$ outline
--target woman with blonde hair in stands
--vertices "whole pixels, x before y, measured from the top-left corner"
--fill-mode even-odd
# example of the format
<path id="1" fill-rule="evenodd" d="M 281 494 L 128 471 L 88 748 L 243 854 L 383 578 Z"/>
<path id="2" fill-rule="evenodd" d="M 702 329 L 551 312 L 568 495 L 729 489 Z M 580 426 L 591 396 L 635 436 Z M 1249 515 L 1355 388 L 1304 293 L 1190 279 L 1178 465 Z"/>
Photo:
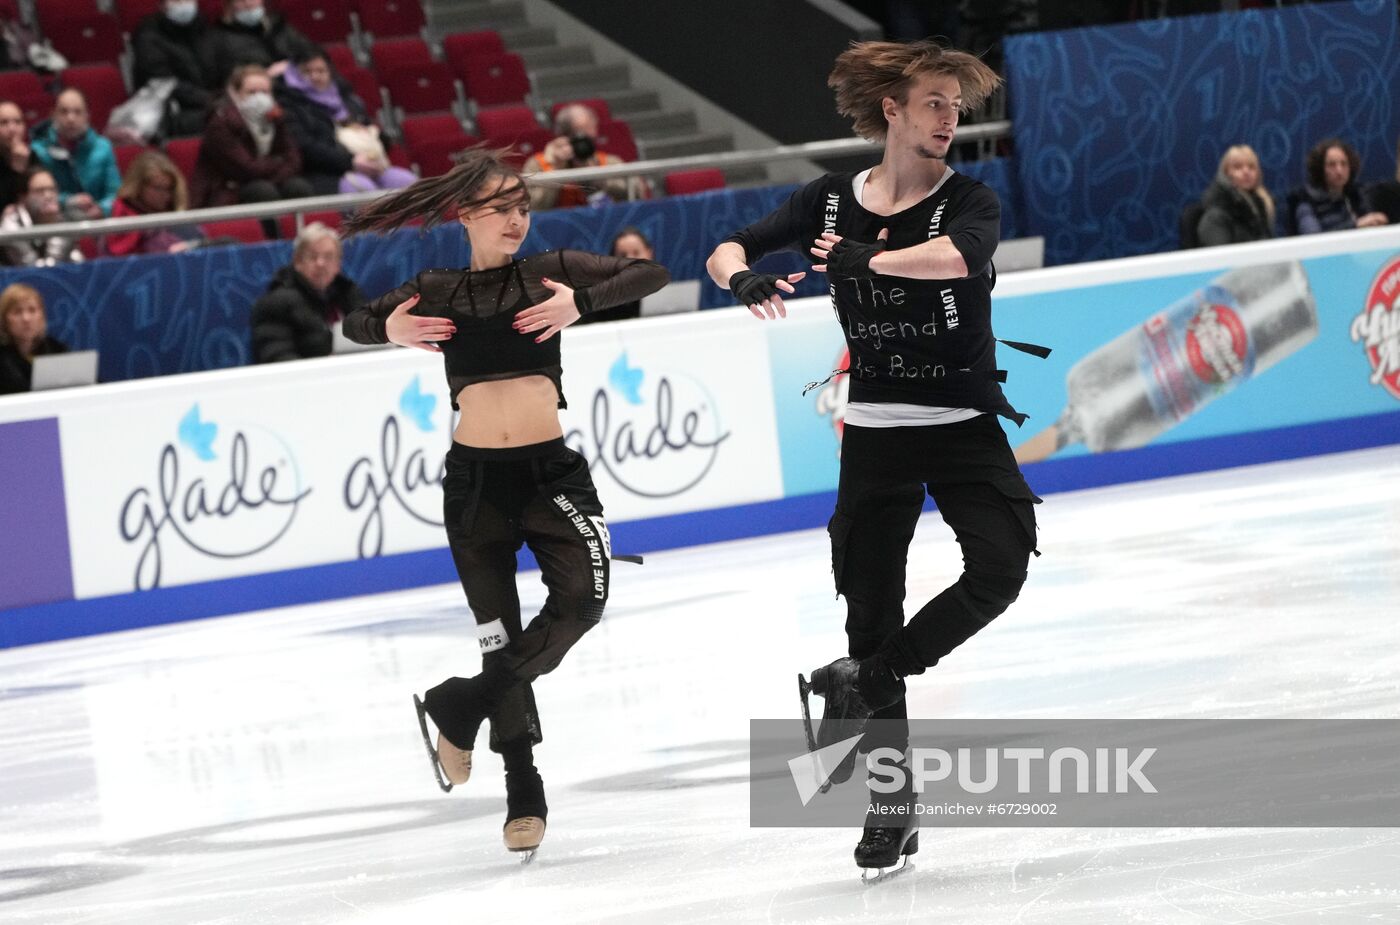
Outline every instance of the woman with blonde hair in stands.
<path id="1" fill-rule="evenodd" d="M 1212 246 L 1267 239 L 1274 237 L 1275 203 L 1264 182 L 1258 156 L 1248 144 L 1230 146 L 1222 157 L 1214 180 L 1202 197 L 1203 214 L 1198 223 L 1197 232 L 1200 246 Z"/>
<path id="2" fill-rule="evenodd" d="M 112 217 L 116 218 L 185 211 L 188 207 L 188 191 L 184 177 L 165 154 L 155 151 L 146 151 L 139 155 L 128 168 L 117 194 Z M 102 247 L 104 255 L 119 256 L 141 254 L 178 253 L 195 245 L 203 235 L 199 226 L 171 224 L 157 228 L 108 234 L 103 238 Z"/>
<path id="3" fill-rule="evenodd" d="M 0 394 L 30 391 L 33 361 L 38 356 L 68 352 L 68 346 L 48 335 L 44 301 L 39 292 L 28 285 L 15 283 L 0 291 Z"/>

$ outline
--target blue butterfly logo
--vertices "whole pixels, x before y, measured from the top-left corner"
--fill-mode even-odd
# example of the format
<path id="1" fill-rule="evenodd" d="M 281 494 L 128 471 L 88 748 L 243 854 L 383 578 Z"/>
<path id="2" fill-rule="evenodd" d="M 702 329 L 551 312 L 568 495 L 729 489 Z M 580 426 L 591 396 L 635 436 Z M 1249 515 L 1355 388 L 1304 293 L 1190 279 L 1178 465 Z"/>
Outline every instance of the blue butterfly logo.
<path id="1" fill-rule="evenodd" d="M 422 392 L 419 376 L 415 376 L 400 395 L 399 404 L 400 411 L 423 432 L 432 432 L 435 428 L 432 416 L 437 401 L 436 396 Z"/>
<path id="2" fill-rule="evenodd" d="M 639 406 L 643 403 L 641 388 L 644 377 L 644 371 L 639 367 L 633 367 L 629 365 L 626 351 L 624 351 L 609 369 L 609 381 L 613 388 L 619 391 L 630 404 Z"/>
<path id="3" fill-rule="evenodd" d="M 199 404 L 195 403 L 179 423 L 177 434 L 179 442 L 203 461 L 213 461 L 216 457 L 212 447 L 218 431 L 216 423 L 201 420 Z"/>

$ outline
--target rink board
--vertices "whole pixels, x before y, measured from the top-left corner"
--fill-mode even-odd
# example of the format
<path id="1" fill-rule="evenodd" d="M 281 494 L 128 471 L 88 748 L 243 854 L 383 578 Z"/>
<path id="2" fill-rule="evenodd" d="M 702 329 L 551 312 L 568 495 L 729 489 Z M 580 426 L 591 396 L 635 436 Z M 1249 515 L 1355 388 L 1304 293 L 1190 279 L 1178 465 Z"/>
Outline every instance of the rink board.
<path id="1" fill-rule="evenodd" d="M 442 538 L 440 477 L 452 426 L 439 359 L 420 351 L 390 350 L 352 356 L 145 380 L 0 400 L 0 562 L 0 647 L 293 603 L 456 580 Z M 1239 323 L 1183 329 L 1177 357 L 1164 353 L 1140 371 L 1156 402 L 1196 371 L 1218 376 L 1178 417 L 1144 446 L 1096 451 L 1072 443 L 1025 469 L 1033 488 L 1046 492 L 1400 442 L 1400 229 L 1382 229 L 1013 274 L 996 287 L 997 334 L 1054 348 L 1048 361 L 1001 348 L 1008 396 L 1032 418 L 1019 430 L 1003 421 L 1015 446 L 1061 417 L 1074 364 L 1138 329 L 1150 330 L 1161 311 L 1241 266 L 1298 264 L 1316 307 L 1316 330 L 1266 369 L 1254 370 L 1248 333 Z M 740 308 L 570 330 L 564 348 L 567 441 L 589 459 L 618 552 L 638 552 L 821 526 L 832 508 L 845 397 L 844 376 L 802 395 L 805 385 L 844 365 L 844 341 L 825 298 L 794 302 L 788 320 L 759 323 Z M 1239 377 L 1220 376 L 1222 349 L 1227 370 L 1236 350 Z"/>

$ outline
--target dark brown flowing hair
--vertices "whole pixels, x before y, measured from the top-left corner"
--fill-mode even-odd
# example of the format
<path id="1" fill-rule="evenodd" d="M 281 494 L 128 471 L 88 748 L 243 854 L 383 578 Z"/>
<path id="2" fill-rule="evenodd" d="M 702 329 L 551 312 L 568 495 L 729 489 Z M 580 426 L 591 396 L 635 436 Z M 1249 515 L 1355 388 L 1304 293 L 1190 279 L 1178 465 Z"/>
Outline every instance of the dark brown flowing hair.
<path id="1" fill-rule="evenodd" d="M 969 53 L 945 48 L 930 39 L 908 43 L 881 41 L 856 42 L 838 57 L 827 83 L 836 93 L 837 112 L 852 119 L 855 132 L 866 139 L 879 142 L 885 139 L 888 128 L 881 101 L 888 96 L 903 105 L 911 84 L 919 76 L 950 74 L 958 80 L 962 96 L 961 110 L 964 114 L 976 110 L 1001 83 L 1001 78 L 977 57 Z"/>
<path id="2" fill-rule="evenodd" d="M 437 177 L 423 178 L 400 190 L 381 197 L 368 204 L 345 223 L 343 233 L 347 236 L 372 231 L 387 232 L 421 221 L 425 230 L 444 222 L 455 220 L 458 211 L 471 211 L 499 201 L 505 208 L 528 203 L 529 196 L 524 179 L 518 170 L 505 161 L 508 150 L 476 146 L 454 154 L 455 165 L 447 172 Z M 519 184 L 515 189 L 502 195 L 502 191 L 513 180 Z"/>

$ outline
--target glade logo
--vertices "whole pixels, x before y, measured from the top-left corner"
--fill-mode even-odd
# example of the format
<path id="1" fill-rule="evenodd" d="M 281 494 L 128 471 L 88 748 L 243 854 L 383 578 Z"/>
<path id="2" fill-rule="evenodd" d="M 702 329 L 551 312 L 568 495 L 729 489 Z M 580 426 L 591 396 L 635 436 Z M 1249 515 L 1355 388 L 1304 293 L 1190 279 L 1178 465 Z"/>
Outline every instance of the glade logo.
<path id="1" fill-rule="evenodd" d="M 1372 368 L 1371 384 L 1383 386 L 1393 397 L 1400 399 L 1400 255 L 1396 255 L 1381 268 L 1372 283 L 1362 310 L 1353 320 L 1350 331 L 1352 341 L 1363 344 L 1366 356 Z"/>
<path id="2" fill-rule="evenodd" d="M 254 555 L 272 546 L 290 529 L 301 501 L 311 493 L 311 487 L 303 488 L 292 452 L 280 437 L 256 425 L 244 424 L 225 442 L 219 441 L 220 424 L 203 418 L 196 402 L 178 423 L 175 443 L 167 443 L 159 453 L 156 488 L 139 487 L 128 495 L 121 508 L 118 531 L 125 542 L 140 545 L 132 587 L 139 591 L 160 587 L 163 576 L 163 538 L 171 533 L 195 553 L 214 559 L 236 559 Z M 249 441 L 249 430 L 261 439 L 256 446 Z"/>
<path id="3" fill-rule="evenodd" d="M 836 374 L 818 391 L 815 408 L 818 415 L 829 417 L 837 442 L 837 454 L 839 455 L 844 432 L 844 421 L 849 400 L 849 376 L 845 374 Z M 850 349 L 843 347 L 839 354 L 834 368 L 841 371 L 850 367 Z"/>
<path id="4" fill-rule="evenodd" d="M 588 428 L 570 430 L 565 440 L 589 460 L 591 468 L 603 467 L 623 489 L 641 497 L 664 498 L 680 495 L 703 480 L 716 461 L 721 444 L 731 435 L 722 428 L 712 398 L 700 383 L 687 377 L 650 377 L 642 367 L 632 365 L 624 350 L 609 369 L 608 386 L 594 392 Z"/>
<path id="5" fill-rule="evenodd" d="M 344 482 L 343 501 L 352 512 L 366 511 L 356 544 L 360 559 L 381 555 L 385 539 L 384 506 L 390 500 L 415 520 L 428 526 L 441 527 L 441 486 L 445 466 L 441 441 L 431 446 L 419 446 L 405 452 L 398 414 L 389 414 L 381 426 L 377 458 L 362 456 L 351 465 Z M 418 433 L 433 434 L 437 429 L 433 416 L 438 398 L 423 392 L 419 376 L 415 376 L 399 395 L 398 412 Z"/>

